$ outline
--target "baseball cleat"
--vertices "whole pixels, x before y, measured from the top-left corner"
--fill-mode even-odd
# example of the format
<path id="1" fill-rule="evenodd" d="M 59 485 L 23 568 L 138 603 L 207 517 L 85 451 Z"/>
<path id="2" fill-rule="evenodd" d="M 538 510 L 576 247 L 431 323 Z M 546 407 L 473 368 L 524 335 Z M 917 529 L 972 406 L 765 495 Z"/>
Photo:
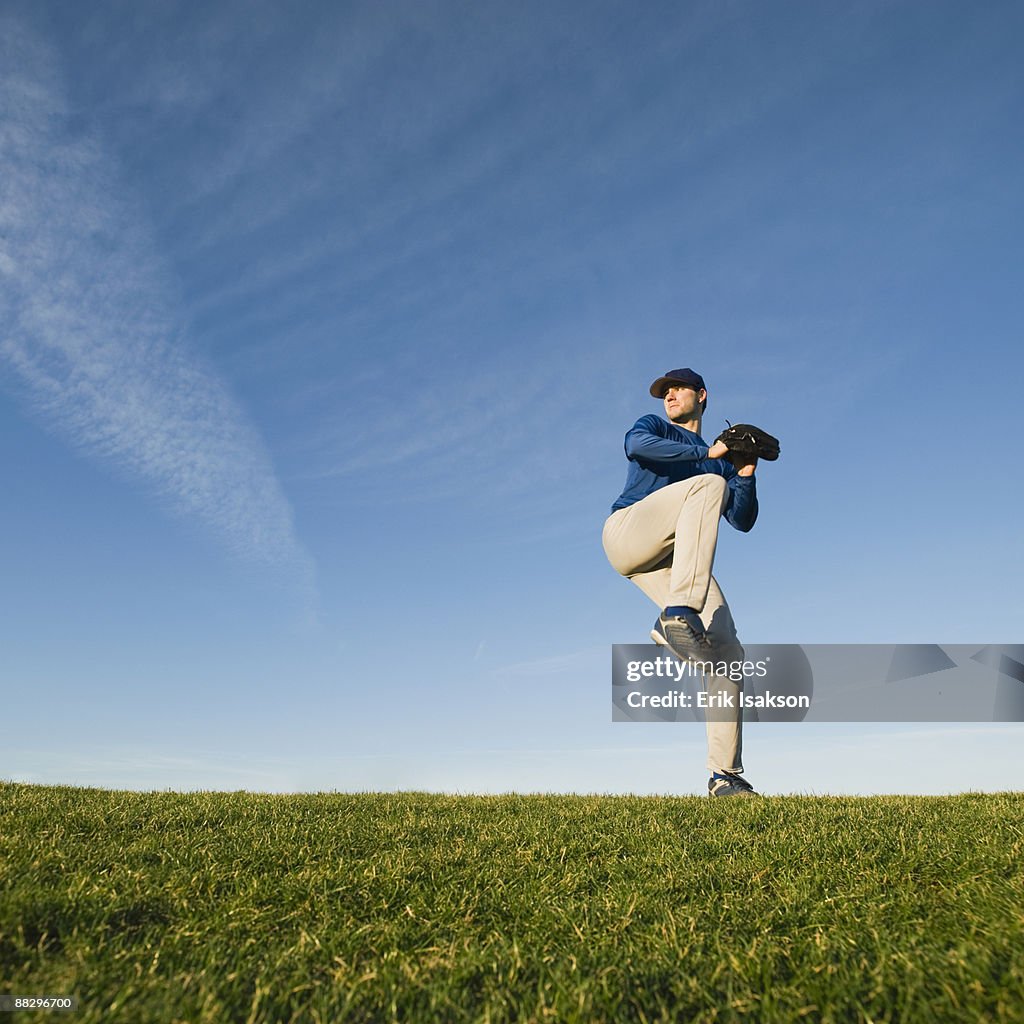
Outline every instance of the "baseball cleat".
<path id="1" fill-rule="evenodd" d="M 663 646 L 667 646 L 668 644 L 662 629 L 660 617 L 655 622 L 650 632 L 651 640 L 656 644 Z"/>
<path id="2" fill-rule="evenodd" d="M 664 614 L 660 616 L 657 624 L 664 638 L 664 643 L 682 660 L 705 661 L 713 656 L 712 647 L 698 615 L 694 611 L 683 615 L 666 618 Z"/>
<path id="3" fill-rule="evenodd" d="M 727 797 L 731 796 L 748 797 L 754 797 L 758 796 L 752 785 L 740 776 L 729 773 L 716 773 L 709 779 L 708 788 L 710 797 Z"/>

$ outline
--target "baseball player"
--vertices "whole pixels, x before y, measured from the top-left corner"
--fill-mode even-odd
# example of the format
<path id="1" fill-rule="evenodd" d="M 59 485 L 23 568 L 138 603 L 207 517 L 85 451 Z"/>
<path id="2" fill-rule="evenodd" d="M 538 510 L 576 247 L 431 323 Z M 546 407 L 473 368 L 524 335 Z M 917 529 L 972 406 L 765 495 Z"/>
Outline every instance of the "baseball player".
<path id="1" fill-rule="evenodd" d="M 665 418 L 652 414 L 640 417 L 624 437 L 628 467 L 625 488 L 614 503 L 602 533 L 603 548 L 613 568 L 638 586 L 657 606 L 660 613 L 650 636 L 683 660 L 742 661 L 743 653 L 726 600 L 712 572 L 721 518 L 743 533 L 753 528 L 758 512 L 755 477 L 757 455 L 735 451 L 721 438 L 709 446 L 699 434 L 708 396 L 703 377 L 689 367 L 669 371 L 651 384 L 650 395 L 663 401 Z M 757 796 L 751 784 L 742 778 L 742 712 L 738 700 L 741 684 L 719 675 L 706 678 L 707 691 L 730 695 L 734 709 L 707 713 L 709 792 L 711 796 Z M 776 443 L 774 451 L 754 443 L 751 449 L 770 459 L 778 456 L 778 442 L 757 428 L 748 428 Z"/>

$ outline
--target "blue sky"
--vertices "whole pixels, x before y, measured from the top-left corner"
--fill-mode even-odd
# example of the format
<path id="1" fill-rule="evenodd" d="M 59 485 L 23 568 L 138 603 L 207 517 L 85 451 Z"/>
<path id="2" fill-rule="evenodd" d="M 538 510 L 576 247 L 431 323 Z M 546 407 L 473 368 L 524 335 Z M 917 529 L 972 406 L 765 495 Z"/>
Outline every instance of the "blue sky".
<path id="1" fill-rule="evenodd" d="M 748 536 L 724 528 L 716 569 L 744 639 L 761 643 L 1012 643 L 1021 641 L 1022 486 L 1013 461 L 1021 383 L 1023 10 L 1016 4 L 499 3 L 13 2 L 0 10 L 0 438 L 5 480 L 0 678 L 6 714 L 0 778 L 138 788 L 389 789 L 700 792 L 705 782 L 700 727 L 610 723 L 609 644 L 644 641 L 655 609 L 605 562 L 600 527 L 625 478 L 622 435 L 640 414 L 659 411 L 646 386 L 671 366 L 696 366 L 709 382 L 708 436 L 732 420 L 760 422 L 783 439 L 783 459 L 758 470 L 761 518 Z M 1023 725 L 749 726 L 747 774 L 765 792 L 937 792 L 1024 787 Z"/>

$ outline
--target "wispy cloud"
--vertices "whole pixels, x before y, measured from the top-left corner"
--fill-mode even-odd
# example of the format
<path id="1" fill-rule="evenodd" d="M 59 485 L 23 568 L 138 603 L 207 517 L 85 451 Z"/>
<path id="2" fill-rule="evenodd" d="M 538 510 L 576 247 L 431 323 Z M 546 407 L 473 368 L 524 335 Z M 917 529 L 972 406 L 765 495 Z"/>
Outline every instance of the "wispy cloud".
<path id="1" fill-rule="evenodd" d="M 21 750 L 10 756 L 8 765 L 0 769 L 0 780 L 45 785 L 95 786 L 131 790 L 163 789 L 192 790 L 216 789 L 285 792 L 295 788 L 290 778 L 291 763 L 281 758 L 249 757 L 244 758 L 192 749 L 173 754 L 148 749 L 115 747 L 57 754 L 39 750 Z"/>
<path id="2" fill-rule="evenodd" d="M 0 294 L 4 298 L 0 358 L 13 373 L 5 375 L 47 425 L 82 450 L 110 462 L 156 491 L 173 512 L 202 522 L 243 558 L 312 578 L 310 561 L 295 537 L 290 510 L 261 437 L 226 384 L 184 338 L 175 314 L 173 291 L 142 220 L 122 193 L 117 170 L 96 137 L 73 127 L 62 92 L 58 62 L 47 44 L 10 18 L 0 28 Z"/>
<path id="3" fill-rule="evenodd" d="M 563 676 L 577 672 L 591 670 L 596 663 L 603 663 L 607 660 L 608 650 L 607 645 L 579 650 L 569 653 L 544 657 L 502 666 L 492 670 L 492 675 L 533 677 L 554 675 Z"/>

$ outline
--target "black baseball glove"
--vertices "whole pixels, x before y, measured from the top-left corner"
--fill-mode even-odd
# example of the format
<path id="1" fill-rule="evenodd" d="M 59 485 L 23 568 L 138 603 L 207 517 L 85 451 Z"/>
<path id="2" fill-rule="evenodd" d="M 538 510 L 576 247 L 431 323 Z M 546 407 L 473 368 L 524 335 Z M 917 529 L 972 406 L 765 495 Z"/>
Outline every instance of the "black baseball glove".
<path id="1" fill-rule="evenodd" d="M 780 446 L 778 439 L 757 426 L 749 424 L 730 425 L 714 440 L 723 442 L 729 450 L 726 456 L 731 461 L 748 462 L 753 458 L 773 461 L 779 458 Z M 735 454 L 736 460 L 731 459 Z"/>

